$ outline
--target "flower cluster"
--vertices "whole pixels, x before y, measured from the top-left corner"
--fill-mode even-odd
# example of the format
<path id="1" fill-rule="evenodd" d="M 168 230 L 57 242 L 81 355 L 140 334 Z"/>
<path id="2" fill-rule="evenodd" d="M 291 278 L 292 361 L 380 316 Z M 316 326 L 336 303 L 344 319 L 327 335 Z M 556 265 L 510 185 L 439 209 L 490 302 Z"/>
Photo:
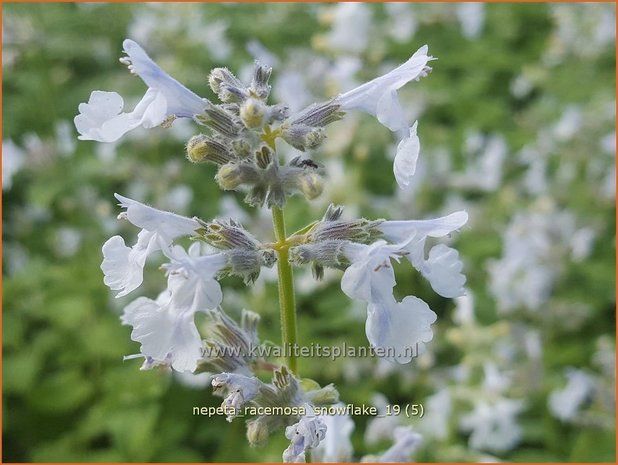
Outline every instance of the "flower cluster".
<path id="1" fill-rule="evenodd" d="M 104 283 L 121 297 L 135 291 L 142 283 L 147 258 L 158 251 L 167 260 L 161 267 L 167 278 L 167 288 L 155 299 L 139 297 L 125 307 L 121 322 L 132 327 L 131 339 L 141 344 L 140 354 L 128 357 L 144 357 L 143 370 L 165 365 L 179 372 L 209 372 L 215 394 L 223 395 L 228 421 L 232 421 L 245 406 L 288 409 L 277 415 L 258 415 L 247 423 L 249 443 L 262 444 L 271 432 L 283 427 L 290 444 L 283 454 L 284 461 L 305 461 L 307 452 L 317 448 L 325 437 L 329 422 L 312 413 L 315 406 L 338 402 L 338 395 L 333 386 L 322 387 L 309 380 L 302 380 L 290 367 L 274 365 L 254 354 L 251 349 L 260 345 L 257 330 L 258 314 L 244 310 L 240 325 L 227 316 L 221 307 L 223 296 L 219 278 L 228 275 L 238 276 L 249 286 L 265 267 L 309 264 L 318 280 L 326 267 L 344 270 L 340 286 L 346 295 L 367 304 L 366 336 L 373 347 L 392 350 L 384 357 L 401 364 L 410 362 L 433 337 L 431 326 L 438 318 L 425 302 L 412 294 L 399 301 L 394 294 L 396 280 L 392 262 L 405 259 L 426 278 L 437 293 L 448 298 L 462 295 L 465 279 L 457 251 L 440 242 L 426 253 L 427 241 L 442 238 L 461 228 L 469 218 L 464 210 L 431 220 L 342 219 L 343 208 L 331 204 L 322 218 L 289 237 L 278 237 L 275 243 L 258 240 L 234 219 L 204 221 L 162 211 L 116 194 L 124 211 L 118 216 L 141 229 L 133 246 L 127 246 L 121 236 L 113 236 L 102 246 Z M 359 110 L 369 113 L 400 137 L 393 167 L 396 183 L 405 188 L 414 172 L 420 148 L 416 122 L 409 126 L 396 92 L 408 82 L 422 78 L 429 73 L 427 47 L 421 47 L 408 61 L 386 74 L 322 103 L 316 103 L 291 114 L 286 104 L 269 104 L 271 67 L 256 62 L 250 84 L 244 83 L 225 67 L 212 70 L 207 81 L 222 103 L 216 104 L 196 95 L 158 67 L 135 41 L 125 40 L 122 62 L 149 87 L 132 112 L 122 112 L 123 98 L 115 92 L 94 91 L 74 121 L 82 139 L 112 142 L 134 128 L 168 127 L 177 118 L 190 118 L 208 133 L 193 136 L 187 143 L 187 158 L 194 163 L 208 162 L 217 166 L 216 181 L 222 189 L 246 192 L 245 202 L 253 206 L 266 206 L 280 213 L 288 196 L 300 192 L 308 201 L 322 194 L 322 166 L 305 154 L 282 163 L 276 152 L 278 139 L 305 153 L 319 147 L 326 138 L 326 127 L 342 119 L 348 111 Z M 395 445 L 381 457 L 385 462 L 407 455 L 420 441 L 418 434 L 403 429 L 395 437 Z M 194 322 L 198 311 L 208 314 L 209 335 L 202 335 Z M 272 383 L 263 382 L 254 373 L 263 368 L 274 372 Z M 190 238 L 195 242 L 185 249 L 181 239 Z"/>

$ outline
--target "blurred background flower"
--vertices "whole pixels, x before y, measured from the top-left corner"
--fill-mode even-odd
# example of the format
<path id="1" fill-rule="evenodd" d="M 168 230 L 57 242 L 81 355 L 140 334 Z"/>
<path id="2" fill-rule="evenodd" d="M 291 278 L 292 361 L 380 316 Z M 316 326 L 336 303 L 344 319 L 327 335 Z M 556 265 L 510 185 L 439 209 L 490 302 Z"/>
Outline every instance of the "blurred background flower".
<path id="1" fill-rule="evenodd" d="M 615 7 L 611 4 L 297 4 L 4 4 L 3 9 L 3 393 L 4 461 L 278 461 L 288 442 L 281 434 L 262 449 L 247 446 L 242 423 L 192 415 L 192 407 L 219 405 L 199 376 L 172 377 L 167 371 L 139 372 L 139 361 L 122 361 L 123 356 L 138 351 L 117 315 L 127 301 L 114 299 L 102 283 L 101 245 L 111 234 L 133 234 L 114 217 L 119 213 L 113 192 L 186 215 L 240 219 L 256 236 L 267 239 L 271 229 L 268 212 L 247 210 L 239 196 L 220 193 L 213 180 L 214 167 L 187 163 L 183 146 L 196 129 L 187 121 L 176 121 L 170 129 L 134 130 L 117 143 L 78 142 L 71 120 L 92 89 L 115 90 L 126 96 L 141 96 L 144 87 L 118 61 L 125 36 L 139 41 L 165 70 L 199 94 L 211 98 L 206 76 L 213 66 L 226 66 L 247 78 L 254 58 L 273 66 L 273 95 L 297 108 L 344 92 L 395 67 L 425 43 L 434 57 L 432 76 L 398 91 L 408 121 L 418 120 L 421 151 L 416 174 L 407 188 L 399 191 L 391 174 L 397 139 L 369 116 L 357 113 L 328 128 L 326 145 L 314 158 L 325 166 L 329 181 L 322 196 L 310 204 L 292 199 L 289 211 L 290 231 L 321 215 L 330 201 L 346 206 L 344 216 L 397 219 L 438 217 L 465 208 L 471 219 L 454 240 L 465 265 L 467 295 L 454 301 L 441 298 L 408 266 L 397 267 L 396 295 L 418 294 L 438 315 L 433 339 L 422 356 L 403 367 L 375 359 L 301 360 L 303 375 L 337 386 L 345 403 L 373 405 L 424 404 L 425 417 L 352 418 L 354 425 L 345 427 L 345 452 L 326 451 L 321 456 L 386 457 L 411 454 L 416 461 L 615 461 Z M 363 309 L 339 292 L 340 273 L 328 269 L 322 282 L 314 282 L 308 273 L 298 272 L 300 343 L 365 345 Z M 278 342 L 278 314 L 273 276 L 264 272 L 249 293 L 237 278 L 226 278 L 225 310 L 236 318 L 244 307 L 260 313 L 262 338 Z M 165 278 L 152 266 L 142 295 L 153 298 Z"/>

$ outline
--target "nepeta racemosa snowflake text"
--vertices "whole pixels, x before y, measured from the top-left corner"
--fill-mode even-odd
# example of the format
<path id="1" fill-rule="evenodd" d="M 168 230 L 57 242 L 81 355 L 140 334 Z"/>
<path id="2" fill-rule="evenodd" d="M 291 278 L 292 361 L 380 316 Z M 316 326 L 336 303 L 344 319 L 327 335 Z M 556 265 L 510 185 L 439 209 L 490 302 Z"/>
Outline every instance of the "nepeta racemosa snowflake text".
<path id="1" fill-rule="evenodd" d="M 320 279 L 326 266 L 342 270 L 341 289 L 348 296 L 367 305 L 366 336 L 372 347 L 384 349 L 386 357 L 397 363 L 408 363 L 433 337 L 431 326 L 437 316 L 421 298 L 411 295 L 399 300 L 393 294 L 396 280 L 392 262 L 407 261 L 426 278 L 437 293 L 448 298 L 462 295 L 465 280 L 457 251 L 440 243 L 426 252 L 427 238 L 441 238 L 461 228 L 468 219 L 464 211 L 429 220 L 342 219 L 342 207 L 331 205 L 322 217 L 291 235 L 285 233 L 284 211 L 287 196 L 299 194 L 311 201 L 323 192 L 323 168 L 310 155 L 325 139 L 327 126 L 333 125 L 351 111 L 359 110 L 371 114 L 399 137 L 393 168 L 395 179 L 401 188 L 409 184 L 420 150 L 416 124 L 407 122 L 396 91 L 403 86 L 430 73 L 428 47 L 422 46 L 408 61 L 391 71 L 349 91 L 291 114 L 285 103 L 269 104 L 271 67 L 256 63 L 251 83 L 242 82 L 225 67 L 212 70 L 207 81 L 221 103 L 213 103 L 195 94 L 159 68 L 136 42 L 124 40 L 125 57 L 119 59 L 149 87 L 133 111 L 123 112 L 124 99 L 115 92 L 93 91 L 88 102 L 80 105 L 75 121 L 81 139 L 112 143 L 134 128 L 168 127 L 177 118 L 190 118 L 205 132 L 194 136 L 187 142 L 187 158 L 194 163 L 211 163 L 219 167 L 215 180 L 223 190 L 243 191 L 248 205 L 266 206 L 272 210 L 275 243 L 255 237 L 234 219 L 218 220 L 182 217 L 116 194 L 123 210 L 118 217 L 141 229 L 134 244 L 128 247 L 121 236 L 112 237 L 102 246 L 104 283 L 120 297 L 130 294 L 142 284 L 145 262 L 151 254 L 161 254 L 168 261 L 161 267 L 167 278 L 167 288 L 155 299 L 139 297 L 125 307 L 121 322 L 132 327 L 131 339 L 140 343 L 140 353 L 129 357 L 143 357 L 142 370 L 164 365 L 180 372 L 209 372 L 214 393 L 225 397 L 222 406 L 230 422 L 248 405 L 256 410 L 246 425 L 249 443 L 262 444 L 271 433 L 283 428 L 291 444 L 283 453 L 284 461 L 305 461 L 329 434 L 330 418 L 315 414 L 314 408 L 338 403 L 338 393 L 332 385 L 323 386 L 300 377 L 295 354 L 288 354 L 285 365 L 274 365 L 251 349 L 261 345 L 257 330 L 259 314 L 244 310 L 239 324 L 221 309 L 223 294 L 218 280 L 225 275 L 240 276 L 248 286 L 258 277 L 262 268 L 277 265 L 283 345 L 297 345 L 296 315 L 292 266 L 311 266 L 315 279 Z M 418 444 L 419 436 L 406 430 L 389 453 L 395 458 Z M 276 151 L 277 138 L 304 153 L 283 163 Z M 207 338 L 199 332 L 194 319 L 199 311 L 207 315 L 209 330 Z M 269 383 L 255 376 L 258 368 L 272 371 Z M 186 250 L 176 241 L 186 236 L 196 241 Z"/>

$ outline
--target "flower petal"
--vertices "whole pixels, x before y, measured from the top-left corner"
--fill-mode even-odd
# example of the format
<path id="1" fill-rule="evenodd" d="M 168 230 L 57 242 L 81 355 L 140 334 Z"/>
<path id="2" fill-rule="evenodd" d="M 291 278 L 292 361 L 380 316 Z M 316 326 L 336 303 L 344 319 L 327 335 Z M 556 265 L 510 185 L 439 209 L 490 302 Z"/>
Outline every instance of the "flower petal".
<path id="1" fill-rule="evenodd" d="M 438 244 L 430 250 L 428 259 L 425 263 L 421 271 L 424 276 L 430 283 L 433 289 L 442 296 L 448 298 L 458 297 L 464 295 L 464 285 L 467 279 L 461 272 L 463 265 L 456 250 L 443 244 Z"/>
<path id="2" fill-rule="evenodd" d="M 113 142 L 119 138 L 128 131 L 137 127 L 139 123 L 131 119 L 128 113 L 121 113 L 124 103 L 122 97 L 118 94 L 114 92 L 93 91 L 89 99 L 88 103 L 82 103 L 78 106 L 80 113 L 74 119 L 74 123 L 77 129 L 80 134 L 79 139 L 84 140 L 94 140 L 102 142 Z"/>
<path id="3" fill-rule="evenodd" d="M 124 50 L 130 61 L 130 69 L 142 79 L 149 88 L 159 90 L 167 103 L 167 114 L 179 117 L 191 117 L 202 112 L 208 106 L 208 102 L 201 98 L 165 72 L 156 64 L 136 42 L 126 39 L 123 43 Z"/>
<path id="4" fill-rule="evenodd" d="M 424 76 L 427 71 L 427 63 L 432 59 L 427 54 L 428 49 L 426 45 L 418 50 L 408 61 L 391 71 L 337 97 L 337 101 L 341 104 L 343 110 L 348 110 L 359 109 L 367 112 L 375 116 L 378 114 L 378 106 L 381 99 L 386 95 L 389 102 L 383 101 L 379 106 L 384 110 L 390 108 L 392 109 L 393 100 L 397 98 L 391 93 L 397 90 L 408 82 Z"/>
<path id="5" fill-rule="evenodd" d="M 420 150 L 420 142 L 417 133 L 417 122 L 415 122 L 412 127 L 409 128 L 409 135 L 400 141 L 398 145 L 396 155 L 394 160 L 393 169 L 396 180 L 400 188 L 406 187 L 410 184 L 411 178 L 414 175 Z"/>
<path id="6" fill-rule="evenodd" d="M 390 262 L 391 255 L 397 250 L 383 241 L 378 241 L 372 245 L 351 244 L 344 245 L 343 252 L 352 263 L 346 270 L 342 278 L 341 285 L 343 292 L 351 298 L 363 300 L 369 302 L 377 302 L 390 296 L 396 283 L 393 269 Z"/>
<path id="7" fill-rule="evenodd" d="M 462 210 L 443 217 L 427 220 L 407 220 L 385 221 L 379 224 L 378 228 L 389 242 L 396 243 L 403 242 L 412 237 L 442 237 L 462 227 L 468 221 L 468 213 Z"/>
<path id="8" fill-rule="evenodd" d="M 201 227 L 198 221 L 194 219 L 181 216 L 170 212 L 159 210 L 123 196 L 116 193 L 115 196 L 120 202 L 120 206 L 127 209 L 126 214 L 127 219 L 134 225 L 143 229 L 156 232 L 166 241 L 170 242 L 179 237 L 193 235 L 195 231 Z"/>
<path id="9" fill-rule="evenodd" d="M 122 113 L 123 99 L 118 93 L 98 91 L 92 92 L 88 103 L 80 103 L 79 108 L 80 114 L 74 118 L 75 126 L 80 134 L 79 139 L 84 140 L 94 140 L 102 142 L 114 142 L 129 131 L 141 126 L 148 128 L 158 126 L 165 120 L 167 113 L 167 102 L 161 93 L 153 89 L 149 89 L 131 113 Z"/>
<path id="10" fill-rule="evenodd" d="M 199 248 L 199 244 L 193 244 L 188 255 L 181 246 L 176 246 L 170 251 L 171 263 L 162 266 L 168 271 L 168 288 L 171 293 L 173 306 L 192 312 L 204 311 L 218 307 L 222 303 L 223 296 L 221 288 L 214 276 L 227 264 L 227 256 L 222 253 L 195 257 L 190 254 Z"/>
<path id="11" fill-rule="evenodd" d="M 126 246 L 124 240 L 121 236 L 114 236 L 104 243 L 102 250 L 104 259 L 101 265 L 101 270 L 105 273 L 104 282 L 110 289 L 121 291 L 115 296 L 118 298 L 126 295 L 140 286 L 143 280 L 143 270 L 147 256 L 160 248 L 155 234 L 142 230 L 138 236 L 138 242 L 131 248 Z"/>
<path id="12" fill-rule="evenodd" d="M 431 341 L 433 334 L 430 325 L 435 322 L 437 317 L 424 301 L 414 296 L 407 296 L 400 302 L 395 301 L 393 297 L 390 301 L 378 304 L 370 303 L 367 309 L 368 315 L 366 325 L 366 334 L 370 343 L 374 346 L 382 349 L 387 358 L 401 364 L 408 363 L 417 355 L 424 352 L 424 343 Z"/>
<path id="13" fill-rule="evenodd" d="M 192 312 L 180 312 L 169 304 L 169 298 L 155 301 L 141 296 L 126 307 L 122 319 L 123 323 L 133 326 L 131 336 L 132 340 L 141 343 L 141 352 L 146 358 L 159 362 L 171 361 L 172 368 L 178 371 L 194 371 L 202 354 L 202 341 L 194 322 Z"/>

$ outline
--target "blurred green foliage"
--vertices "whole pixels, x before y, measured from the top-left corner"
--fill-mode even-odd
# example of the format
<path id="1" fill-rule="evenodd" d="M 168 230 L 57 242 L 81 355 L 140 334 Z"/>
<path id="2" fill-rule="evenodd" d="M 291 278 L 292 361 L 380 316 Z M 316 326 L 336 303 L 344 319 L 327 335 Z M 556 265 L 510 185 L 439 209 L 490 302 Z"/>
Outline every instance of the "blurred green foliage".
<path id="1" fill-rule="evenodd" d="M 165 130 L 152 130 L 146 138 L 129 138 L 116 147 L 115 159 L 97 156 L 97 142 L 79 142 L 73 154 L 63 156 L 57 142 L 58 122 L 71 120 L 92 89 L 115 90 L 127 97 L 141 95 L 144 86 L 116 62 L 134 19 L 151 12 L 149 4 L 4 4 L 3 77 L 3 137 L 23 146 L 34 133 L 42 142 L 30 154 L 3 197 L 4 290 L 3 295 L 3 461 L 181 462 L 202 461 L 279 461 L 287 440 L 275 433 L 265 449 L 250 449 L 245 443 L 243 422 L 192 416 L 192 407 L 220 404 L 207 388 L 191 389 L 162 371 L 140 372 L 136 362 L 122 362 L 122 356 L 139 351 L 117 318 L 124 301 L 118 305 L 102 282 L 100 245 L 115 231 L 114 216 L 118 213 L 112 194 L 142 187 L 153 204 L 180 185 L 191 186 L 192 199 L 185 213 L 209 219 L 218 213 L 221 195 L 212 179 L 214 169 L 184 162 L 182 137 L 169 137 Z M 502 134 L 514 152 L 534 140 L 539 127 L 557 119 L 567 103 L 602 109 L 616 97 L 614 49 L 582 61 L 571 55 L 550 69 L 535 67 L 548 44 L 553 20 L 546 4 L 488 4 L 484 31 L 478 40 L 465 40 L 456 22 L 437 5 L 421 4 L 415 11 L 421 21 L 412 40 L 401 42 L 388 39 L 368 49 L 359 78 L 373 77 L 384 59 L 400 63 L 425 42 L 438 60 L 430 77 L 415 85 L 427 97 L 420 131 L 423 148 L 444 147 L 453 154 L 453 168 L 462 169 L 467 164 L 461 148 L 468 130 Z M 614 461 L 614 430 L 562 424 L 547 412 L 547 392 L 563 385 L 561 371 L 565 366 L 588 367 L 600 335 L 614 336 L 614 200 L 601 202 L 585 178 L 569 185 L 551 184 L 546 196 L 601 232 L 589 259 L 564 270 L 554 289 L 555 300 L 568 310 L 515 315 L 512 321 L 523 321 L 543 329 L 545 384 L 530 395 L 521 421 L 525 433 L 521 445 L 503 457 L 510 461 Z M 153 44 L 142 44 L 165 69 L 202 96 L 211 97 L 205 79 L 212 66 L 225 65 L 234 70 L 251 61 L 245 45 L 254 38 L 279 56 L 292 47 L 309 47 L 325 29 L 320 12 L 324 4 L 196 4 L 182 15 L 203 14 L 203 29 L 216 19 L 228 21 L 227 38 L 233 53 L 224 64 L 213 58 L 200 41 L 162 29 Z M 476 292 L 478 320 L 488 325 L 501 321 L 487 287 L 486 259 L 501 255 L 501 233 L 516 209 L 530 205 L 533 197 L 507 183 L 495 192 L 465 191 L 461 198 L 482 205 L 485 222 L 461 233 L 457 247 L 466 264 L 469 287 Z M 375 122 L 360 118 L 362 129 L 341 155 L 347 171 L 364 193 L 356 199 L 360 213 L 374 218 L 389 215 L 369 194 L 388 196 L 395 192 L 389 160 L 384 154 L 392 136 Z M 363 316 L 346 310 L 350 303 L 334 281 L 298 299 L 300 341 L 328 344 L 366 345 Z M 414 368 L 414 383 L 404 382 L 397 374 L 351 381 L 344 375 L 346 360 L 301 360 L 303 374 L 323 384 L 335 382 L 345 402 L 364 404 L 374 392 L 383 392 L 393 404 L 432 395 L 431 368 Z M 424 281 L 403 268 L 397 270 L 402 293 L 414 289 L 439 314 L 434 339 L 435 366 L 452 366 L 465 358 L 465 353 L 444 337 L 452 323 L 452 303 L 435 295 Z M 261 336 L 279 341 L 276 287 L 269 285 L 245 298 L 249 308 L 262 314 Z M 595 155 L 589 147 L 613 127 L 591 124 L 584 139 L 563 146 L 553 169 L 558 170 L 561 156 L 571 159 L 580 173 Z M 450 191 L 428 182 L 415 193 L 410 209 L 422 218 L 447 202 Z M 463 452 L 467 438 L 452 425 L 449 450 L 422 449 L 419 461 L 472 459 Z M 523 69 L 533 67 L 534 90 L 524 98 L 514 99 L 510 86 Z M 289 231 L 318 214 L 296 198 L 289 207 Z M 368 418 L 355 418 L 354 446 L 357 456 L 370 452 L 362 437 Z M 67 228 L 79 232 L 80 242 L 71 254 L 59 247 Z M 566 329 L 555 322 L 574 316 L 568 309 L 584 303 L 587 315 Z M 153 296 L 164 280 L 154 268 L 145 279 L 144 293 Z M 523 169 L 514 161 L 506 164 L 505 180 L 515 179 Z M 371 5 L 377 21 L 385 17 L 383 5 Z M 223 284 L 249 294 L 238 281 L 230 279 Z M 131 238 L 136 232 L 128 227 L 121 231 Z M 236 317 L 240 308 L 228 309 Z"/>

